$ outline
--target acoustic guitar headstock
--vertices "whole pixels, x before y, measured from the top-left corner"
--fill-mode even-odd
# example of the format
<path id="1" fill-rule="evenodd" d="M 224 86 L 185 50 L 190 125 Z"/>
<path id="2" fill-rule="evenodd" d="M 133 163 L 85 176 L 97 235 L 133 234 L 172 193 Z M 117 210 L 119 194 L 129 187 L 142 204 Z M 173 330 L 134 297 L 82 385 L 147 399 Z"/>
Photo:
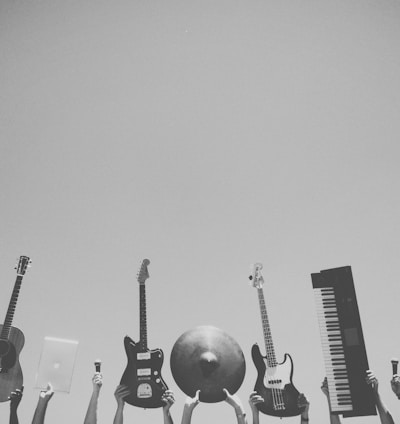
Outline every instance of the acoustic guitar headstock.
<path id="1" fill-rule="evenodd" d="M 22 276 L 25 275 L 27 268 L 30 267 L 32 262 L 30 258 L 26 256 L 20 256 L 20 257 L 16 266 L 15 267 L 18 276 Z"/>
<path id="2" fill-rule="evenodd" d="M 251 282 L 252 286 L 258 289 L 262 288 L 264 281 L 263 277 L 261 273 L 263 266 L 261 263 L 256 263 L 252 265 L 251 266 L 251 273 L 249 277 L 249 279 Z"/>
<path id="3" fill-rule="evenodd" d="M 137 275 L 137 280 L 139 283 L 140 284 L 144 284 L 147 279 L 149 278 L 148 265 L 150 264 L 150 260 L 146 259 L 144 259 L 141 265 Z"/>

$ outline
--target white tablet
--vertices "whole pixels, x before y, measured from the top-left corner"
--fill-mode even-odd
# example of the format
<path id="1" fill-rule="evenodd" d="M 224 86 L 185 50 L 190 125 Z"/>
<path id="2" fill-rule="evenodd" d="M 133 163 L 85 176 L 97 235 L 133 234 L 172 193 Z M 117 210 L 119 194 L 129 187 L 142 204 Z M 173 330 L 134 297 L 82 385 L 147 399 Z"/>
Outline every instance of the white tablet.
<path id="1" fill-rule="evenodd" d="M 65 392 L 69 393 L 71 385 L 78 345 L 78 341 L 68 340 L 50 337 L 45 337 L 36 377 L 36 381 L 35 388 L 46 389 L 48 384 L 51 383 L 54 391 Z"/>

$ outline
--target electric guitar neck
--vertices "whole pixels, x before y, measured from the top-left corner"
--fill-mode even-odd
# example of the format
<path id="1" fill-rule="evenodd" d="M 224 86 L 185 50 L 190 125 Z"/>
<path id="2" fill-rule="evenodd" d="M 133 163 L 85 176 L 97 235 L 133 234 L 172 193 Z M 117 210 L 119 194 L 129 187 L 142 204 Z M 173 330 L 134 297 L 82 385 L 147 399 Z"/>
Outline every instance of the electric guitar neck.
<path id="1" fill-rule="evenodd" d="M 149 259 L 144 259 L 139 270 L 137 279 L 139 284 L 140 334 L 140 340 L 136 344 L 128 335 L 124 339 L 124 345 L 128 360 L 126 368 L 121 379 L 121 384 L 128 386 L 130 390 L 130 394 L 124 399 L 127 403 L 137 407 L 150 408 L 157 408 L 163 406 L 162 396 L 168 388 L 161 375 L 161 370 L 164 358 L 163 353 L 161 349 L 148 350 L 147 339 L 147 325 L 146 302 L 146 295 L 145 282 L 149 278 L 148 267 L 150 263 Z"/>
<path id="2" fill-rule="evenodd" d="M 284 417 L 300 415 L 304 408 L 298 406 L 299 393 L 293 384 L 292 380 L 293 372 L 293 362 L 291 356 L 285 353 L 283 362 L 279 363 L 277 362 L 265 300 L 263 290 L 264 279 L 261 273 L 262 264 L 256 263 L 252 268 L 252 272 L 249 278 L 254 286 L 257 290 L 263 330 L 265 350 L 266 354 L 263 356 L 257 343 L 252 348 L 252 358 L 258 372 L 257 378 L 254 389 L 257 393 L 263 397 L 264 402 L 257 404 L 258 409 L 265 414 L 280 417 Z"/>

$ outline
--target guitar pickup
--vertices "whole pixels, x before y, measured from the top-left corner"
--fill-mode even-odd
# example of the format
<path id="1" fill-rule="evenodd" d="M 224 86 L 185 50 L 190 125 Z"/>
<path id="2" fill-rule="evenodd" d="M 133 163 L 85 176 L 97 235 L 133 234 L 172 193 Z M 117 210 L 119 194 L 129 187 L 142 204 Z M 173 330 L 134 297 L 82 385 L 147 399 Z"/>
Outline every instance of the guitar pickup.
<path id="1" fill-rule="evenodd" d="M 139 368 L 137 371 L 137 376 L 150 376 L 151 374 L 151 368 Z"/>
<path id="2" fill-rule="evenodd" d="M 137 353 L 137 360 L 147 360 L 151 359 L 151 353 L 149 352 L 139 352 L 141 353 Z"/>

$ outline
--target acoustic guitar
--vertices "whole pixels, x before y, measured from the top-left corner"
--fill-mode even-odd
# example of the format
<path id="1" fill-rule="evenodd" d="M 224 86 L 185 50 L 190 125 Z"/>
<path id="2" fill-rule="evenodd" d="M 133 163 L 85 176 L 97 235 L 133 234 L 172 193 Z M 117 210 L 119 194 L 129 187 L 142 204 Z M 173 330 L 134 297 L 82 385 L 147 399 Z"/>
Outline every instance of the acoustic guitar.
<path id="1" fill-rule="evenodd" d="M 161 369 L 164 358 L 163 351 L 160 349 L 149 350 L 147 343 L 147 329 L 146 302 L 145 281 L 149 278 L 148 267 L 150 263 L 149 259 L 144 259 L 139 270 L 137 278 L 139 285 L 140 307 L 140 340 L 136 344 L 128 335 L 124 339 L 124 344 L 128 362 L 125 370 L 121 379 L 121 384 L 128 386 L 131 392 L 128 396 L 124 398 L 125 402 L 134 406 L 146 408 L 155 408 L 162 407 L 164 404 L 161 399 L 163 394 L 168 388 L 161 375 Z"/>
<path id="2" fill-rule="evenodd" d="M 19 361 L 19 355 L 24 345 L 25 338 L 21 330 L 12 326 L 13 318 L 23 277 L 27 268 L 31 262 L 29 258 L 25 256 L 21 256 L 16 267 L 17 271 L 17 276 L 5 319 L 4 324 L 0 326 L 0 402 L 7 401 L 12 391 L 23 388 L 23 376 L 21 367 Z"/>
<path id="3" fill-rule="evenodd" d="M 262 287 L 264 280 L 261 274 L 262 264 L 256 263 L 253 267 L 252 273 L 249 277 L 253 286 L 257 289 L 262 322 L 266 355 L 262 356 L 258 345 L 254 344 L 252 348 L 252 358 L 258 372 L 257 378 L 254 389 L 257 393 L 263 397 L 264 402 L 257 404 L 257 408 L 264 414 L 280 417 L 286 417 L 300 415 L 304 408 L 297 407 L 299 392 L 292 383 L 293 369 L 293 362 L 291 356 L 285 353 L 283 362 L 277 363 L 271 331 Z"/>

